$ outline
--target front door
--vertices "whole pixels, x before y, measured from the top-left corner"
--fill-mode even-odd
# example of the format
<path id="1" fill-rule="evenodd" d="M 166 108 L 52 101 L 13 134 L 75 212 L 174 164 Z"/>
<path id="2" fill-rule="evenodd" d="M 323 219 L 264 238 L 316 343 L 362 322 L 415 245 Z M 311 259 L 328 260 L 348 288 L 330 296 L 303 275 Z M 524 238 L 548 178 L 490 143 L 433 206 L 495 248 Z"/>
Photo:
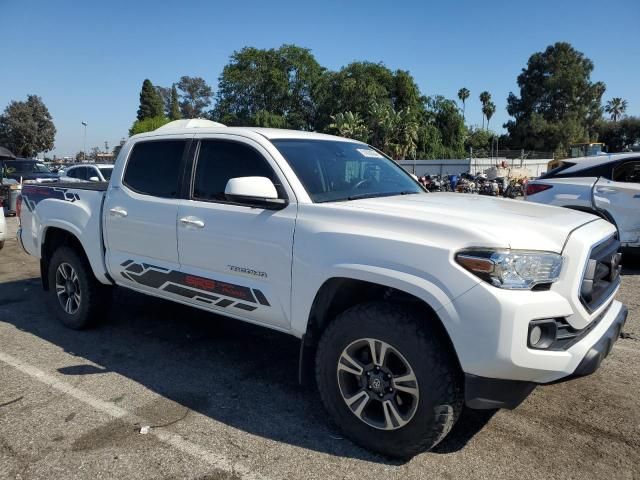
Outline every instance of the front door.
<path id="1" fill-rule="evenodd" d="M 129 155 L 122 177 L 112 179 L 103 207 L 106 249 L 106 259 L 109 269 L 117 283 L 145 292 L 157 294 L 166 287 L 165 274 L 179 270 L 176 224 L 181 178 L 189 139 L 179 138 L 169 140 L 151 140 L 135 144 Z"/>
<path id="2" fill-rule="evenodd" d="M 285 329 L 289 328 L 292 246 L 297 207 L 292 193 L 267 152 L 257 143 L 241 137 L 221 135 L 215 138 L 202 138 L 199 143 L 193 169 L 193 176 L 189 199 L 181 201 L 178 210 L 178 243 L 181 267 L 184 274 L 181 286 L 183 295 L 198 306 L 254 322 L 267 324 Z M 281 198 L 289 199 L 289 203 L 283 210 L 270 210 L 239 205 L 226 200 L 224 193 L 228 179 L 248 176 L 268 177 L 274 182 Z"/>
<path id="3" fill-rule="evenodd" d="M 637 244 L 640 240 L 640 159 L 633 159 L 618 164 L 613 171 L 612 180 L 600 178 L 594 188 L 594 200 L 596 207 L 609 212 L 613 217 L 620 234 L 620 239 L 623 244 Z"/>

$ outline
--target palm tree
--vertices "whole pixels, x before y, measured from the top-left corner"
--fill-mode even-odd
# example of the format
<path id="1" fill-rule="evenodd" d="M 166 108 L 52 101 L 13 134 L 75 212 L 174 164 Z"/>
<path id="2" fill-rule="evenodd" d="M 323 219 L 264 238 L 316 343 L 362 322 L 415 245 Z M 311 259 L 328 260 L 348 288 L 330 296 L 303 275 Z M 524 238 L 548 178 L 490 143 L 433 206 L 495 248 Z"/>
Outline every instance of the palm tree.
<path id="1" fill-rule="evenodd" d="M 462 87 L 458 92 L 458 98 L 462 101 L 463 105 L 463 122 L 465 118 L 466 99 L 468 99 L 470 95 L 470 91 L 466 88 Z"/>
<path id="2" fill-rule="evenodd" d="M 627 101 L 619 97 L 615 97 L 608 101 L 604 109 L 607 113 L 611 115 L 611 119 L 615 122 L 626 112 L 627 106 Z"/>
<path id="3" fill-rule="evenodd" d="M 496 106 L 495 105 L 492 101 L 488 101 L 483 107 L 482 111 L 484 116 L 487 118 L 487 130 L 489 127 L 489 122 L 496 110 Z"/>
<path id="4" fill-rule="evenodd" d="M 483 91 L 479 96 L 479 98 L 482 104 L 483 118 L 483 122 L 482 126 L 484 130 L 484 117 L 485 119 L 484 110 L 487 103 L 491 101 L 491 94 L 487 91 Z"/>

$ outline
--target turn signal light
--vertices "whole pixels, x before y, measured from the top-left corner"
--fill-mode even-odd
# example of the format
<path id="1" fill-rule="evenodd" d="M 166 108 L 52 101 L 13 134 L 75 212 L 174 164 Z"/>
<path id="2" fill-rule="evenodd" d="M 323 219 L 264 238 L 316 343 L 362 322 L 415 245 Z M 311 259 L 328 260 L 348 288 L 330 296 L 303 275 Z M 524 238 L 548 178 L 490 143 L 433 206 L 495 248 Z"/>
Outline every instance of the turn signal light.
<path id="1" fill-rule="evenodd" d="M 528 183 L 526 189 L 526 195 L 532 195 L 552 188 L 552 185 L 536 183 Z"/>

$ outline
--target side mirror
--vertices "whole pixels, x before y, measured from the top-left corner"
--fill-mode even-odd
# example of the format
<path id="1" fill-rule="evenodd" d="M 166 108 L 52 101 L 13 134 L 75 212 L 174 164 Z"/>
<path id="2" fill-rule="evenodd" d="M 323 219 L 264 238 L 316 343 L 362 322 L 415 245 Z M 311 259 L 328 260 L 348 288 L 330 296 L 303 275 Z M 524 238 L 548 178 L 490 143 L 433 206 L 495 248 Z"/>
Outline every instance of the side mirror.
<path id="1" fill-rule="evenodd" d="M 284 199 L 279 199 L 277 191 L 271 180 L 265 177 L 237 177 L 229 180 L 225 189 L 225 197 L 229 201 L 253 207 L 277 210 L 287 207 L 288 202 Z"/>
<path id="2" fill-rule="evenodd" d="M 94 176 L 93 176 L 89 178 L 89 181 L 94 182 L 98 182 L 101 180 L 98 177 Z"/>

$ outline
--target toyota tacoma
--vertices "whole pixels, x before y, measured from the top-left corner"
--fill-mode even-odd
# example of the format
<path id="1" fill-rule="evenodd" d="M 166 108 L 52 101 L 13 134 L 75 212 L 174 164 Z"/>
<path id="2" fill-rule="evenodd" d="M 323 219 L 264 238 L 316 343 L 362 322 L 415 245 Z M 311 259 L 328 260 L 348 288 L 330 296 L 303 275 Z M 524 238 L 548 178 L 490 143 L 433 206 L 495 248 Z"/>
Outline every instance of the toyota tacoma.
<path id="1" fill-rule="evenodd" d="M 92 326 L 105 315 L 114 285 L 284 332 L 300 339 L 299 373 L 301 381 L 312 378 L 330 418 L 356 443 L 385 455 L 407 458 L 433 447 L 449 433 L 464 406 L 480 409 L 515 408 L 536 386 L 593 373 L 612 348 L 626 319 L 627 308 L 614 298 L 620 283 L 619 242 L 614 225 L 596 216 L 573 210 L 504 199 L 449 193 L 428 193 L 396 163 L 365 143 L 322 134 L 275 129 L 227 127 L 204 120 L 178 120 L 149 133 L 132 136 L 121 150 L 109 182 L 24 185 L 18 237 L 26 252 L 40 259 L 42 283 L 61 322 L 74 330 Z"/>

